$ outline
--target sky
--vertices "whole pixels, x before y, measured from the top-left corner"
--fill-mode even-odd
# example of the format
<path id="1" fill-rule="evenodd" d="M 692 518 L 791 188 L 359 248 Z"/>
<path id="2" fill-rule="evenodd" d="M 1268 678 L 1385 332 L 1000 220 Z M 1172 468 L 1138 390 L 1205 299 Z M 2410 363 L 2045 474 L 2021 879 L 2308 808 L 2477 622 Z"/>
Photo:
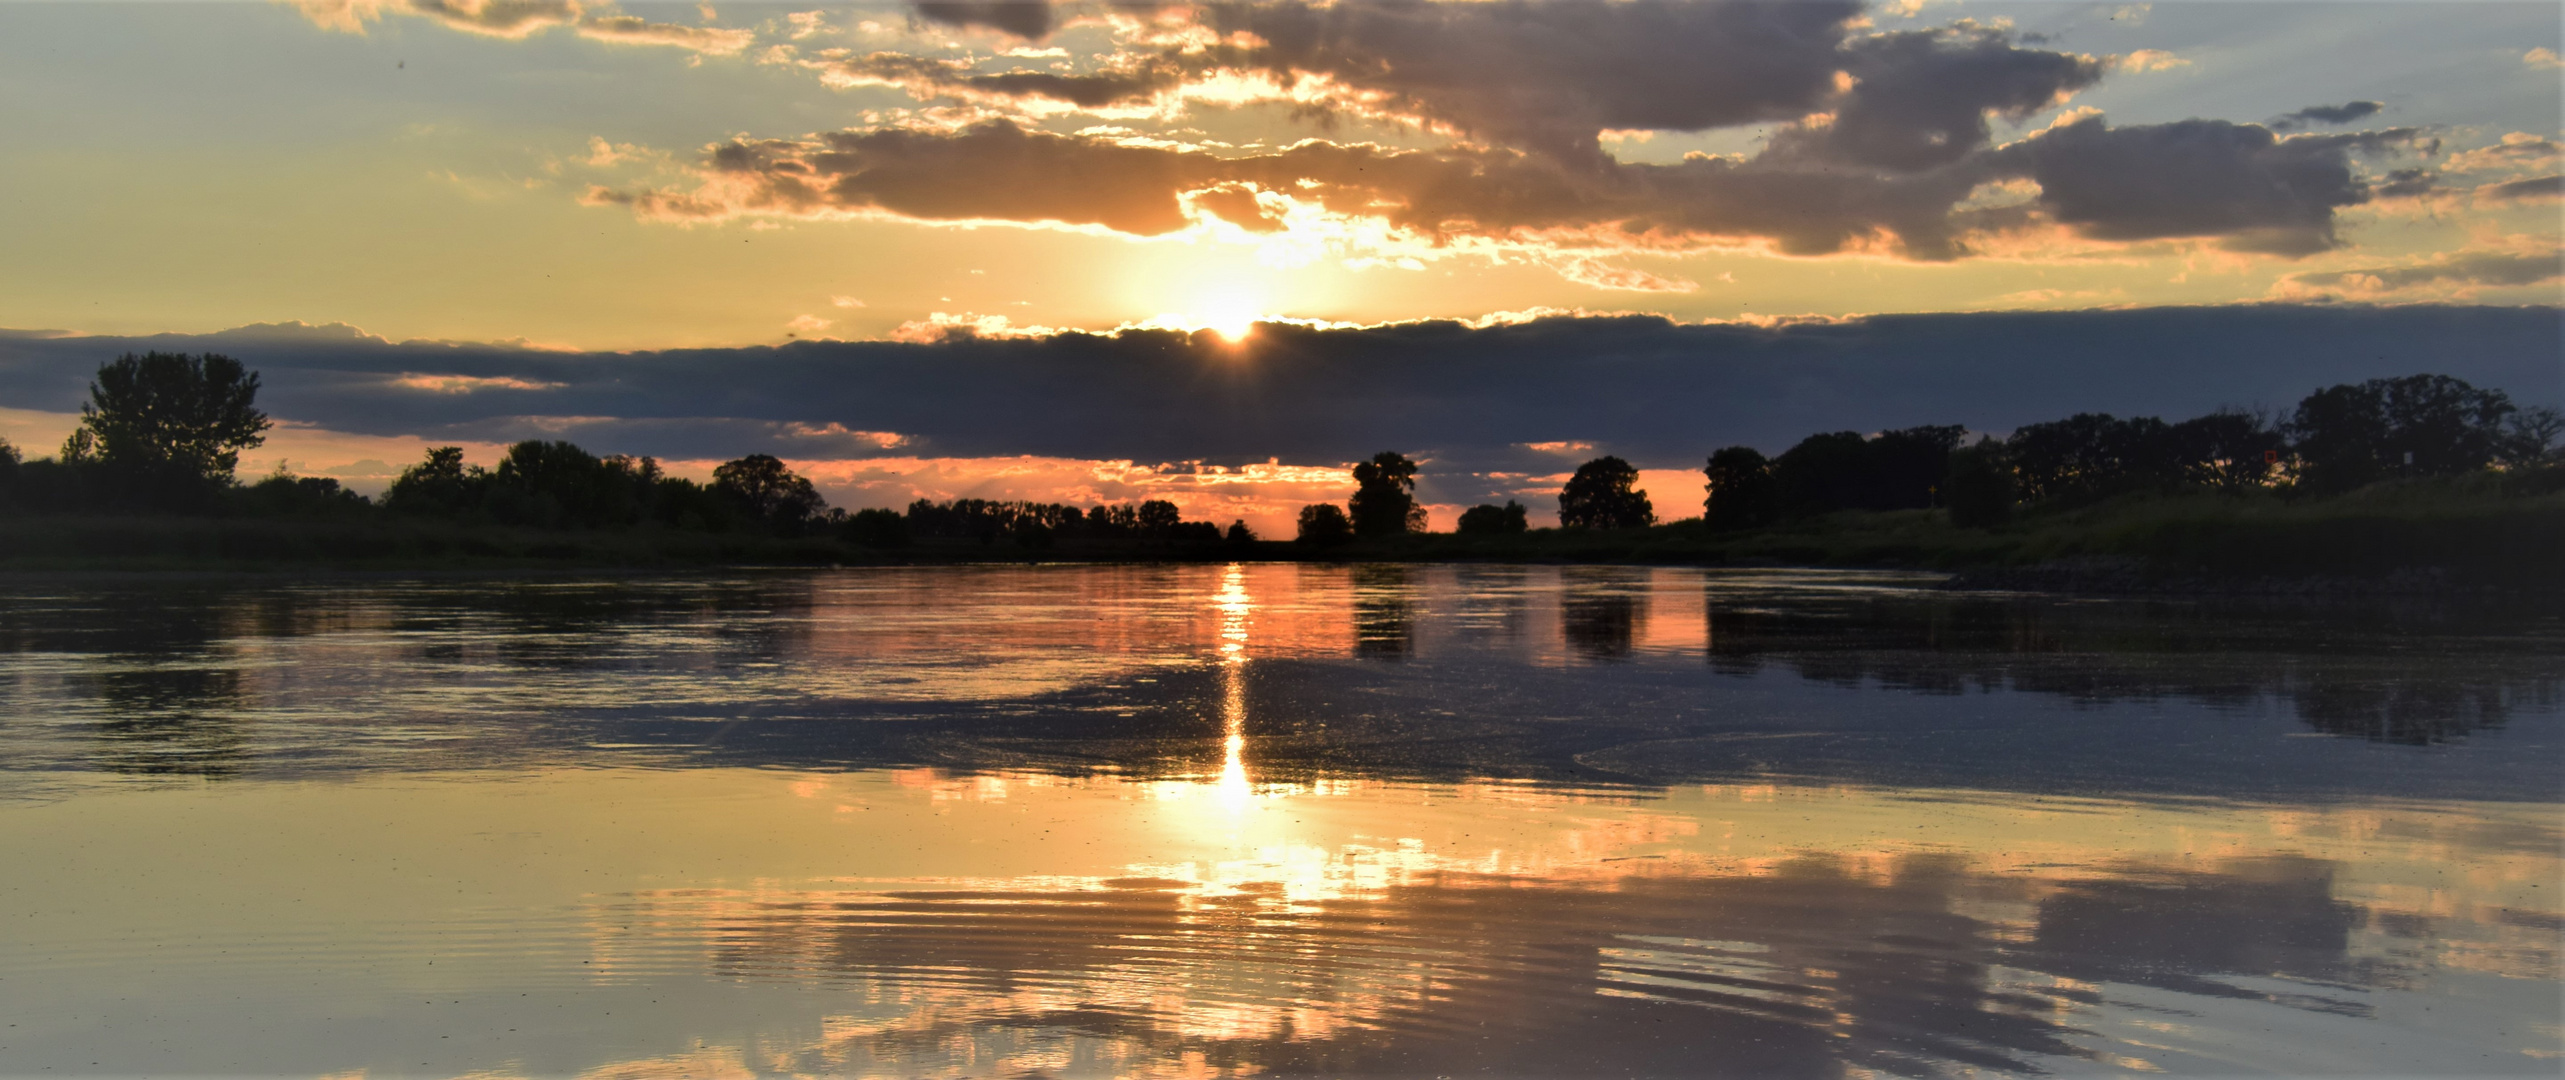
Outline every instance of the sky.
<path id="1" fill-rule="evenodd" d="M 1342 497 L 1345 464 L 1385 447 L 1420 457 L 1438 522 L 1480 498 L 1544 500 L 1584 453 L 1624 453 L 1671 518 L 1699 511 L 1698 460 L 1729 442 L 1780 450 L 1806 432 L 1934 422 L 1993 432 L 2083 408 L 2124 413 L 2286 405 L 2318 384 L 2444 370 L 2544 403 L 2558 394 L 2564 15 L 2552 2 L 1960 3 L 1894 0 L 1129 4 L 617 4 L 572 0 L 293 0 L 281 3 L 0 3 L 0 386 L 0 435 L 38 454 L 61 440 L 93 367 L 128 347 L 228 350 L 262 371 L 280 431 L 249 465 L 334 475 L 372 491 L 432 442 L 457 442 L 486 462 L 514 438 L 559 437 L 699 468 L 744 452 L 785 452 L 843 506 L 972 495 L 1096 501 L 1170 492 L 1192 512 L 1277 528 L 1299 501 Z"/>

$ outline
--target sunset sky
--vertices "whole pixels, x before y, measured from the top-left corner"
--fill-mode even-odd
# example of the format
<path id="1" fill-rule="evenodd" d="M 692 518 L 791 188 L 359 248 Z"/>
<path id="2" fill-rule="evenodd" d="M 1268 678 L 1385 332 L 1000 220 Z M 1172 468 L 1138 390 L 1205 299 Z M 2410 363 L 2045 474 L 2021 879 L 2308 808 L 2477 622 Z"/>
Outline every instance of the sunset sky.
<path id="1" fill-rule="evenodd" d="M 2438 369 L 2556 402 L 2562 17 L 2555 3 L 1567 3 L 644 5 L 558 0 L 298 0 L 292 3 L 0 3 L 0 433 L 35 454 L 62 438 L 93 367 L 126 347 L 219 348 L 267 372 L 270 409 L 289 424 L 251 466 L 333 474 L 370 491 L 430 442 L 463 442 L 484 462 L 508 439 L 548 436 L 687 464 L 771 449 L 806 465 L 844 506 L 968 494 L 1091 501 L 1176 493 L 1192 512 L 1276 526 L 1299 501 L 1341 496 L 1343 463 L 1385 447 L 1421 456 L 1440 521 L 1482 497 L 1540 498 L 1588 451 L 1632 455 L 1669 518 L 1697 512 L 1699 456 L 1739 440 L 1775 451 L 1812 429 L 1949 421 L 1993 432 L 2081 407 L 2127 412 L 2286 404 L 2323 381 Z M 1386 371 L 1405 408 L 1328 427 Z M 2077 357 L 2107 327 L 2157 343 L 2154 353 Z"/>

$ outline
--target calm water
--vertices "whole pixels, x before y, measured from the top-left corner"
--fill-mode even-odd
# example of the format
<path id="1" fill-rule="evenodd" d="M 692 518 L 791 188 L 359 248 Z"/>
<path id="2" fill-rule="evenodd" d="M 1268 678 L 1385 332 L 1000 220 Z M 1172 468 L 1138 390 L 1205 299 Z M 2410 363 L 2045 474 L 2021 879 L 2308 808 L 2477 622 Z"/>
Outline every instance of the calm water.
<path id="1" fill-rule="evenodd" d="M 16 580 L 0 592 L 0 1072 L 619 1077 L 824 1073 L 895 1075 L 1948 1075 L 1982 1073 L 2558 1074 L 2565 745 L 2565 616 L 2535 604 L 2290 605 L 1952 597 L 1900 576 L 1557 568 L 1292 566 L 913 569 L 590 582 Z"/>

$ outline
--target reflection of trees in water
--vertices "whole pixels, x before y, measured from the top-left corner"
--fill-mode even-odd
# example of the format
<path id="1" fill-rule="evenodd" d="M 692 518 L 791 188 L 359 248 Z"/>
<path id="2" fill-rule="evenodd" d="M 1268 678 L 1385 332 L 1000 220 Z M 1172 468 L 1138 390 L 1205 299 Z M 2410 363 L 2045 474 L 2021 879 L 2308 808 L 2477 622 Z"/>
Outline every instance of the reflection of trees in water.
<path id="1" fill-rule="evenodd" d="M 1363 564 L 1351 568 L 1355 653 L 1360 658 L 1396 661 L 1408 658 L 1413 653 L 1416 577 L 1413 567 L 1402 564 Z"/>
<path id="2" fill-rule="evenodd" d="M 248 741 L 235 714 L 243 704 L 240 672 L 230 669 L 194 667 L 146 667 L 104 672 L 94 676 L 94 685 L 106 716 L 94 728 L 98 744 L 93 759 L 99 767 L 123 773 L 222 776 L 239 772 L 247 755 Z"/>
<path id="3" fill-rule="evenodd" d="M 1563 589 L 1560 595 L 1562 634 L 1569 648 L 1588 659 L 1607 661 L 1628 658 L 1646 617 L 1647 571 L 1573 567 L 1561 571 Z"/>
<path id="4" fill-rule="evenodd" d="M 1278 880 L 1207 893 L 1185 881 L 1131 878 L 1074 886 L 646 896 L 599 914 L 599 925 L 682 927 L 710 944 L 713 973 L 727 978 L 854 979 L 869 1000 L 905 1003 L 909 1012 L 840 1031 L 803 1051 L 793 1066 L 810 1071 L 932 1072 L 957 1043 L 997 1054 L 1074 1051 L 1092 1060 L 1135 1062 L 1195 1055 L 1216 1066 L 1300 1073 L 1496 1072 L 1513 1076 L 1639 1073 L 1833 1075 L 1846 1066 L 1918 1077 L 1983 1069 L 2030 1071 L 2041 1056 L 2096 1057 L 2075 1013 L 2100 1002 L 2091 982 L 2133 983 L 2201 996 L 2360 1016 L 2363 1005 L 2321 991 L 2281 995 L 2250 988 L 2271 975 L 2342 988 L 2397 985 L 2409 973 L 2349 951 L 2368 913 L 2332 897 L 2332 863 L 2293 857 L 2236 860 L 2211 871 L 2155 868 L 2058 885 L 1978 872 L 1958 855 L 1907 855 L 1882 870 L 1814 853 L 1749 876 L 1637 875 L 1596 883 L 1411 869 L 1368 894 L 1287 901 Z M 1006 1072 L 1027 1062 L 978 1060 L 972 1067 Z M 1983 912 L 2020 912 L 2025 926 Z"/>
<path id="5" fill-rule="evenodd" d="M 2487 648 L 2436 654 L 2401 650 L 2397 638 L 2417 628 L 2449 632 L 2440 612 L 2393 609 L 2267 609 L 2215 604 L 2086 603 L 2049 598 L 1873 597 L 1832 605 L 1761 606 L 1720 595 L 1714 586 L 1709 600 L 1708 661 L 1723 675 L 1753 675 L 1770 661 L 1810 680 L 1851 688 L 1869 685 L 1928 694 L 2009 691 L 2047 694 L 2091 704 L 2176 697 L 2233 709 L 2268 699 L 2288 701 L 2302 721 L 2322 732 L 2413 745 L 2436 743 L 2501 726 L 2521 703 L 2553 708 L 2565 686 L 2542 657 Z M 2488 635 L 2501 629 L 2499 613 L 2472 628 Z"/>

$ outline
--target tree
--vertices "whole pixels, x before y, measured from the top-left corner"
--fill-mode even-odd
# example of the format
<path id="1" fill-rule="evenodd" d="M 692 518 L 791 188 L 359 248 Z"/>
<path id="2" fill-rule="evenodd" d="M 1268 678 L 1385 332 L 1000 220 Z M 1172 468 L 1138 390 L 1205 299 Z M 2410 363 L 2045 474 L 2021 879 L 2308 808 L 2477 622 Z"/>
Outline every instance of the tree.
<path id="1" fill-rule="evenodd" d="M 488 479 L 484 470 L 464 464 L 462 447 L 446 446 L 430 448 L 421 463 L 404 470 L 387 489 L 384 495 L 384 506 L 398 512 L 455 515 L 477 504 Z"/>
<path id="2" fill-rule="evenodd" d="M 65 463 L 94 451 L 99 462 L 140 481 L 157 495 L 229 486 L 241 451 L 261 445 L 273 421 L 253 406 L 261 380 L 233 358 L 211 353 L 195 356 L 156 352 L 126 354 L 99 369 L 78 431 L 66 446 Z"/>
<path id="3" fill-rule="evenodd" d="M 1605 529 L 1645 528 L 1656 521 L 1648 497 L 1636 488 L 1637 470 L 1617 456 L 1603 456 L 1580 466 L 1559 494 L 1559 516 L 1563 527 Z"/>
<path id="4" fill-rule="evenodd" d="M 1238 547 L 1253 545 L 1257 539 L 1255 533 L 1241 519 L 1237 519 L 1226 531 L 1225 539 L 1228 544 Z"/>
<path id="5" fill-rule="evenodd" d="M 1758 451 L 1746 446 L 1731 446 L 1712 453 L 1705 468 L 1706 483 L 1705 520 L 1713 531 L 1731 531 L 1770 525 L 1779 514 L 1779 492 L 1769 460 Z"/>
<path id="6" fill-rule="evenodd" d="M 808 480 L 792 472 L 780 459 L 764 454 L 755 454 L 720 465 L 715 469 L 712 489 L 736 503 L 749 515 L 774 527 L 796 529 L 825 508 L 825 501 Z"/>
<path id="7" fill-rule="evenodd" d="M 1528 532 L 1528 514 L 1526 508 L 1511 499 L 1501 507 L 1490 505 L 1477 505 L 1462 513 L 1457 522 L 1457 533 L 1467 535 L 1496 535 L 1519 534 Z"/>
<path id="8" fill-rule="evenodd" d="M 1299 513 L 1297 521 L 1297 542 L 1312 547 L 1335 546 L 1351 540 L 1355 534 L 1352 523 L 1343 510 L 1332 504 L 1321 503 L 1304 506 Z"/>
<path id="9" fill-rule="evenodd" d="M 2287 441 L 2262 415 L 2231 409 L 2221 410 L 2171 426 L 2171 438 L 2175 445 L 2183 482 L 2191 486 L 2228 493 L 2259 489 L 2267 484 L 2285 450 Z"/>
<path id="10" fill-rule="evenodd" d="M 1139 504 L 1133 517 L 1137 528 L 1144 536 L 1162 539 L 1170 537 L 1182 523 L 1181 512 L 1174 503 L 1163 500 L 1148 500 Z"/>
<path id="11" fill-rule="evenodd" d="M 2517 468 L 2541 464 L 2554 460 L 2559 452 L 2559 439 L 2565 439 L 2565 414 L 2552 407 L 2537 406 L 2521 410 L 2511 417 L 2505 428 L 2505 440 L 2501 455 L 2503 463 L 2508 467 Z"/>
<path id="12" fill-rule="evenodd" d="M 856 511 L 846 519 L 842 526 L 842 535 L 850 542 L 870 548 L 895 548 L 907 546 L 910 540 L 907 518 L 897 511 L 881 508 L 869 508 Z"/>
<path id="13" fill-rule="evenodd" d="M 2477 389 L 2461 380 L 2443 375 L 2417 375 L 2330 386 L 2301 400 L 2286 428 L 2294 451 L 2304 470 L 2304 483 L 2316 493 L 2335 493 L 2389 478 L 2450 475 L 2481 470 L 2493 462 L 2505 445 L 2505 420 L 2517 410 L 2504 393 Z"/>
<path id="14" fill-rule="evenodd" d="M 2123 420 L 2110 415 L 2082 413 L 2063 420 L 2021 427 L 2007 441 L 2007 452 L 2014 465 L 2021 494 L 2026 500 L 2067 504 L 2095 501 L 2130 491 L 2173 488 L 2181 483 L 2186 470 L 2184 446 L 2176 428 L 2150 416 Z"/>
<path id="15" fill-rule="evenodd" d="M 1988 528 L 2008 521 L 2017 494 L 2012 469 L 2005 457 L 2004 444 L 1990 438 L 1981 438 L 1976 444 L 1953 451 L 1949 457 L 1949 473 L 1941 488 L 1953 525 L 1971 528 Z"/>
<path id="16" fill-rule="evenodd" d="M 1398 535 L 1423 530 L 1426 514 L 1412 496 L 1417 470 L 1416 465 L 1398 453 L 1383 450 L 1368 461 L 1356 465 L 1352 471 L 1358 487 L 1349 504 L 1351 525 L 1356 535 L 1367 537 Z"/>

